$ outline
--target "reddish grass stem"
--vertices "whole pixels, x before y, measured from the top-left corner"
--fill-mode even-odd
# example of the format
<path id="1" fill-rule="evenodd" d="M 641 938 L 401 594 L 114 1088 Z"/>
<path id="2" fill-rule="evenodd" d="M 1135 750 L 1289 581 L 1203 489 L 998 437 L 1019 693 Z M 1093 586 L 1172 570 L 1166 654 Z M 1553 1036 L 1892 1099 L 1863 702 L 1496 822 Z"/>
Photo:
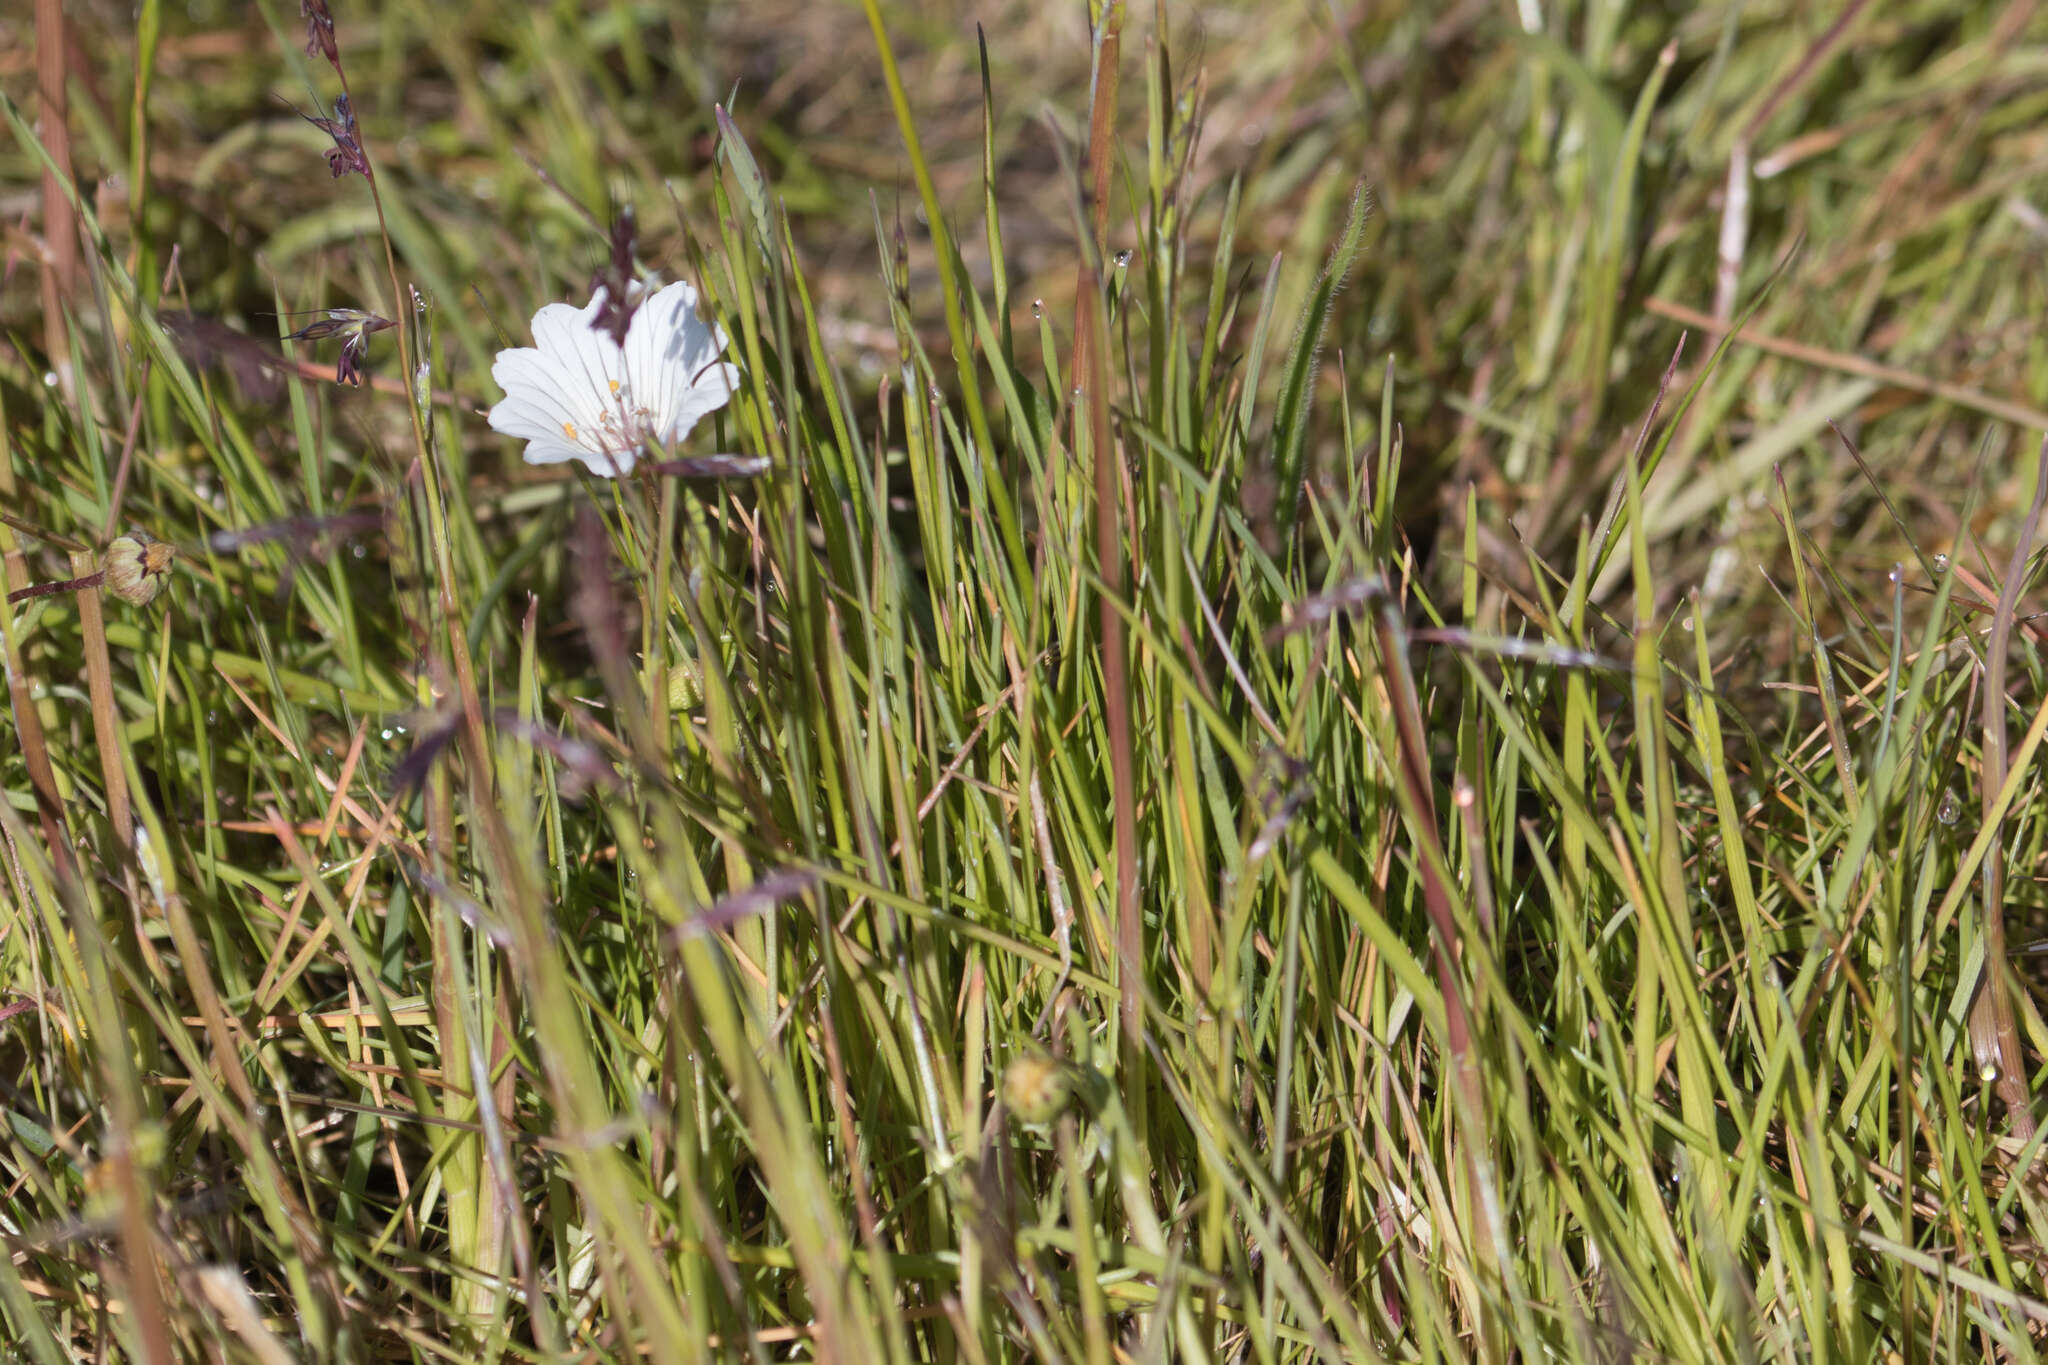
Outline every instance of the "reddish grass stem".
<path id="1" fill-rule="evenodd" d="M 1983 866 L 1983 931 L 1985 951 L 1978 996 L 1971 1013 L 1970 1030 L 1977 1054 L 1996 1069 L 1996 1090 L 2010 1117 L 2014 1134 L 2024 1140 L 2033 1137 L 2037 1126 L 2031 1109 L 2026 1066 L 2012 1004 L 2003 902 L 2004 876 L 2002 840 L 1995 836 L 1988 846 Z M 1987 819 L 1994 815 L 2007 772 L 2006 691 L 2007 662 L 2017 603 L 2025 580 L 2030 548 L 2048 501 L 2048 436 L 2044 436 L 2039 452 L 2034 495 L 2015 542 L 1999 596 L 1986 651 L 1983 686 L 1983 798 Z"/>
<path id="2" fill-rule="evenodd" d="M 1103 585 L 1100 614 L 1106 725 L 1109 734 L 1116 869 L 1114 930 L 1117 944 L 1120 1018 L 1130 1061 L 1142 1056 L 1144 1023 L 1140 985 L 1143 954 L 1143 928 L 1137 891 L 1135 797 L 1126 630 L 1114 600 L 1122 585 L 1122 540 L 1118 475 L 1121 459 L 1110 433 L 1108 343 L 1099 265 L 1106 229 L 1113 144 L 1122 7 L 1106 7 L 1094 75 L 1088 167 L 1092 184 L 1089 219 L 1093 240 L 1081 244 L 1083 255 L 1078 277 L 1074 379 L 1083 387 L 1082 401 L 1094 471 L 1097 554 Z M 1142 1125 L 1142 1106 L 1133 1100 L 1133 1121 Z"/>
<path id="3" fill-rule="evenodd" d="M 75 214 L 68 192 L 73 176 L 68 132 L 67 49 L 62 0 L 35 0 L 39 96 L 39 134 L 48 154 L 42 177 L 44 256 L 42 279 L 42 299 L 47 359 L 67 398 L 72 390 L 64 304 L 72 289 L 77 270 L 78 247 Z"/>

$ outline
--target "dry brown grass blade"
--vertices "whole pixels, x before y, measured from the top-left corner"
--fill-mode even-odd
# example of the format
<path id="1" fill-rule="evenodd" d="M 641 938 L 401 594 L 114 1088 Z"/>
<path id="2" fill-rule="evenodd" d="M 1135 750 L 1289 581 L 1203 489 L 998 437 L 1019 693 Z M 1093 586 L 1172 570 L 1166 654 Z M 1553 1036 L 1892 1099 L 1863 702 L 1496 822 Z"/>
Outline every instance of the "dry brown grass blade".
<path id="1" fill-rule="evenodd" d="M 1714 319 L 1723 325 L 1733 316 L 1748 233 L 1752 143 L 1786 99 L 1813 75 L 1829 52 L 1841 41 L 1869 0 L 1850 0 L 1831 26 L 1812 43 L 1792 70 L 1774 87 L 1770 95 L 1743 128 L 1732 150 L 1725 189 L 1717 266 Z"/>
<path id="2" fill-rule="evenodd" d="M 1892 386 L 1938 398 L 2029 429 L 2048 429 L 2048 412 L 1998 398 L 1971 387 L 1931 379 L 1899 367 L 1887 365 L 1856 355 L 1744 330 L 1737 337 L 1738 342 L 1778 356 L 1823 368 L 1873 379 Z M 1643 302 L 1646 312 L 1692 327 L 1701 327 L 1717 337 L 1727 333 L 1731 324 L 1672 301 L 1652 296 Z"/>

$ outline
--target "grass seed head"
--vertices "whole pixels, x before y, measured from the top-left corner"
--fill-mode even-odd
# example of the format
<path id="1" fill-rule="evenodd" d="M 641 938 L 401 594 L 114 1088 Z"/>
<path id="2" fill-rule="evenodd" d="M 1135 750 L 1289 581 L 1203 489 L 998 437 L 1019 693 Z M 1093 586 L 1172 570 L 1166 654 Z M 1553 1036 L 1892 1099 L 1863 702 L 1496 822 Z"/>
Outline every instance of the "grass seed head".
<path id="1" fill-rule="evenodd" d="M 339 71 L 340 65 L 334 20 L 325 0 L 302 0 L 301 15 L 306 25 L 306 52 L 308 56 L 321 55 Z"/>

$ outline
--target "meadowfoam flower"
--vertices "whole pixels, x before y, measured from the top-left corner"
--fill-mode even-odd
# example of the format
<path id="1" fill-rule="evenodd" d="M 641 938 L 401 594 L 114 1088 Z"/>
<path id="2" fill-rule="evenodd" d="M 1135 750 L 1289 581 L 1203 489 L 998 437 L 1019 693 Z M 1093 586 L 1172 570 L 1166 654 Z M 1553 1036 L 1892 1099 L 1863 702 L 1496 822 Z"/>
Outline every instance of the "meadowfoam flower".
<path id="1" fill-rule="evenodd" d="M 723 330 L 696 315 L 696 289 L 680 281 L 650 295 L 634 311 L 622 345 L 595 326 L 608 298 L 602 287 L 583 309 L 562 302 L 543 306 L 531 320 L 535 346 L 499 351 L 491 373 L 507 396 L 488 413 L 492 430 L 528 441 L 524 459 L 536 465 L 579 459 L 596 475 L 613 478 L 630 471 L 647 443 L 672 447 L 704 416 L 726 404 L 739 383 L 738 367 L 718 360 L 727 342 Z"/>

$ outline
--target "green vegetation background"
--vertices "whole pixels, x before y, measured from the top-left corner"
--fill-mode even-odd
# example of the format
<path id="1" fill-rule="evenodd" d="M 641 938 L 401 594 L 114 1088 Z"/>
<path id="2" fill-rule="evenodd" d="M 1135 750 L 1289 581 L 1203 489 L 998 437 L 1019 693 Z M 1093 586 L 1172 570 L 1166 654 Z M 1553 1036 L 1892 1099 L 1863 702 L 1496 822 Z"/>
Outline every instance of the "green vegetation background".
<path id="1" fill-rule="evenodd" d="M 1074 1361 L 2035 1359 L 2048 1313 L 2035 1081 L 2047 1039 L 2027 967 L 2043 918 L 2038 536 L 2048 381 L 2048 18 L 2032 2 L 1201 5 L 341 2 L 331 65 L 287 4 L 42 2 L 0 14 L 0 542 L 9 590 L 93 575 L 113 536 L 143 531 L 179 557 L 146 605 L 78 584 L 0 610 L 8 691 L 0 770 L 0 1336 L 21 1359 Z M 643 268 L 696 281 L 730 333 L 745 392 L 671 456 L 766 456 L 759 478 L 589 477 L 528 467 L 484 425 L 491 357 L 544 301 L 582 298 L 628 205 Z M 370 339 L 364 387 L 334 384 L 335 341 L 278 339 L 337 306 L 401 320 Z M 323 130 L 345 80 L 373 176 L 330 177 Z"/>

